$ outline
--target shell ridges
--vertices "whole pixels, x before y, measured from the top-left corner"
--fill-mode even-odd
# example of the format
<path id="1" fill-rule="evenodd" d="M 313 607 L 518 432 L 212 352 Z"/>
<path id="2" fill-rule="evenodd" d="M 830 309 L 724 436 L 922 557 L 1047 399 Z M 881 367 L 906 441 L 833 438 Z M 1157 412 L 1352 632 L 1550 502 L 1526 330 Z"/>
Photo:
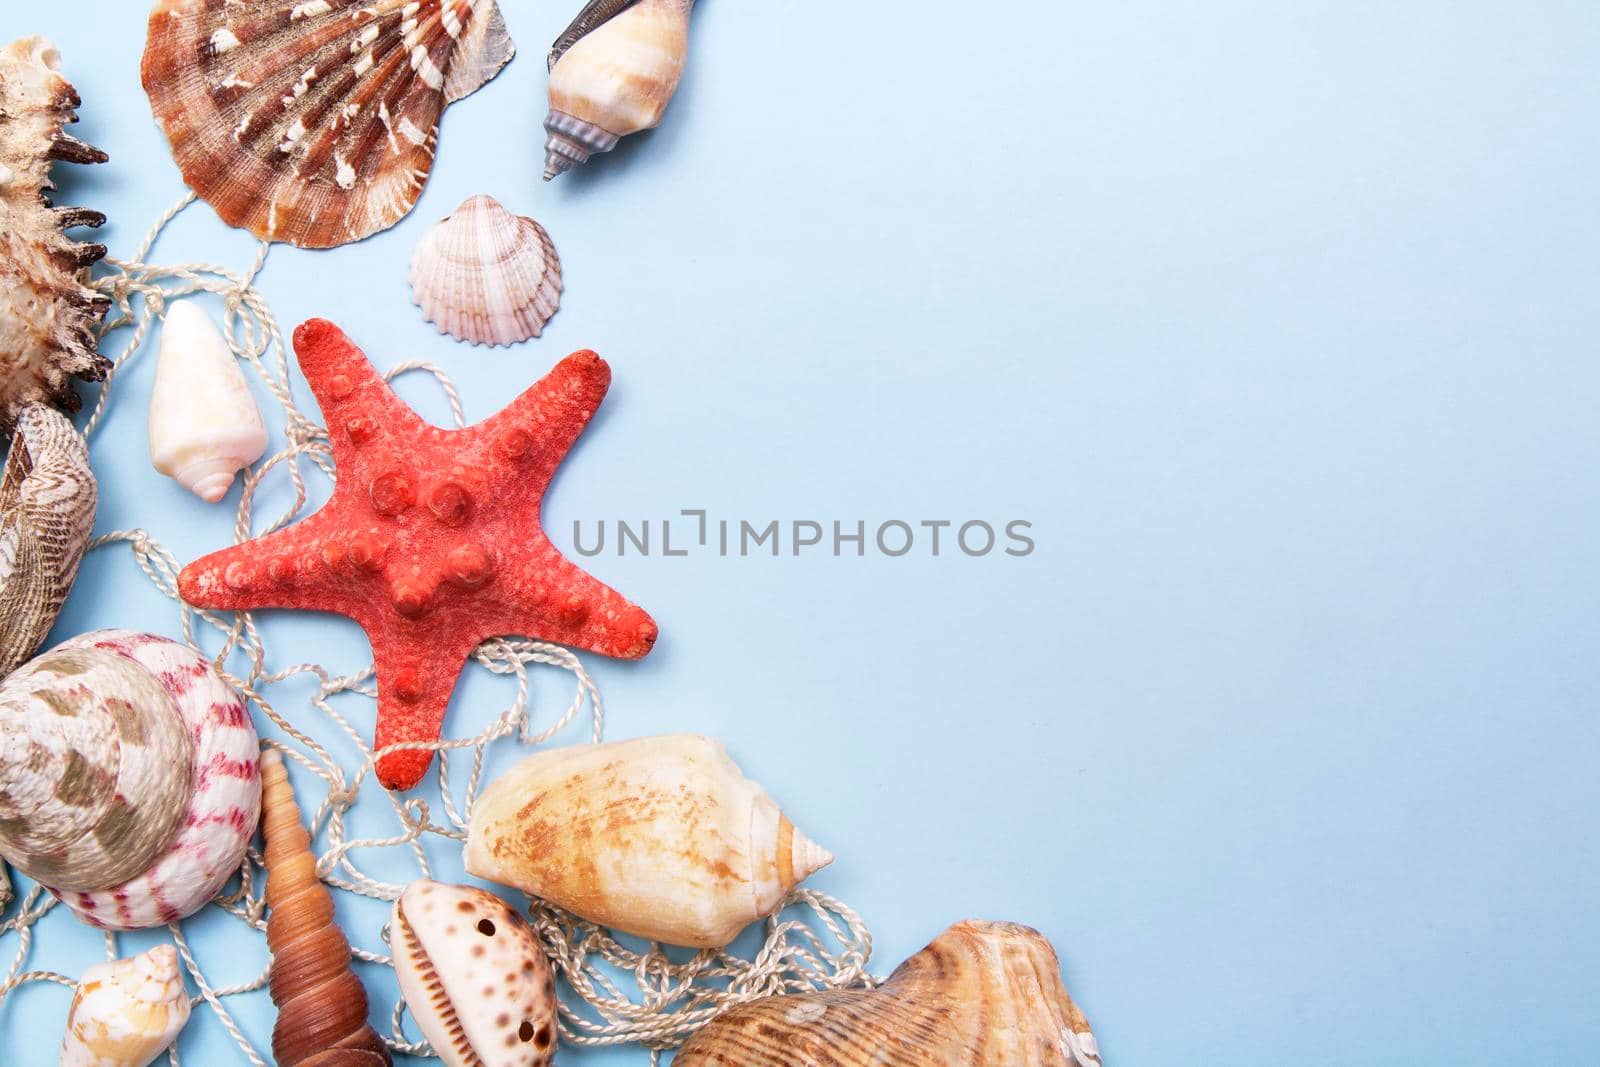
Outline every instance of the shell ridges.
<path id="1" fill-rule="evenodd" d="M 547 231 L 534 219 L 516 216 L 491 197 L 481 194 L 468 199 L 457 210 L 434 226 L 419 244 L 410 269 L 414 300 L 439 331 L 474 344 L 509 345 L 541 335 L 545 325 L 558 309 L 563 286 L 559 257 Z"/>

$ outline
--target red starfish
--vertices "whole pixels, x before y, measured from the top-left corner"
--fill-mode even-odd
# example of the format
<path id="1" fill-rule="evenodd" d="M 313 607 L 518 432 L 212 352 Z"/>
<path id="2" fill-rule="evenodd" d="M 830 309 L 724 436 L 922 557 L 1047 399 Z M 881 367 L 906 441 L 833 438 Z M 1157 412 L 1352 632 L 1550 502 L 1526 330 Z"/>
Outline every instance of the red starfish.
<path id="1" fill-rule="evenodd" d="M 355 619 L 371 640 L 380 696 L 374 745 L 436 740 L 459 671 L 476 645 L 493 636 L 520 634 L 624 658 L 640 658 L 652 648 L 658 629 L 648 614 L 565 559 L 547 538 L 540 521 L 542 498 L 554 472 L 598 407 L 610 383 L 610 367 L 592 351 L 576 351 L 494 417 L 462 430 L 446 430 L 427 423 L 396 396 L 360 350 L 331 322 L 313 318 L 294 331 L 300 365 L 326 416 L 338 477 L 331 500 L 316 513 L 291 527 L 205 557 L 184 568 L 178 580 L 183 600 L 198 607 L 237 610 L 271 607 L 335 612 Z M 378 761 L 377 776 L 388 789 L 409 789 L 423 777 L 433 757 L 427 750 L 401 750 Z"/>

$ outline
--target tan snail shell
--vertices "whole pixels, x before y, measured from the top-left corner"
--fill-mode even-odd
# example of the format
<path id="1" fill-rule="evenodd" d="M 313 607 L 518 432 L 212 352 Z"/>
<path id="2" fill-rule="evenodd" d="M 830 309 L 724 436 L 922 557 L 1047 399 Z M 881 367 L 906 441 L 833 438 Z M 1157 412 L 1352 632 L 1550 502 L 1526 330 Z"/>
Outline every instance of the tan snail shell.
<path id="1" fill-rule="evenodd" d="M 551 50 L 548 90 L 550 109 L 544 125 L 548 133 L 544 178 L 548 181 L 594 154 L 610 151 L 620 138 L 658 125 L 679 84 L 687 52 L 689 17 L 694 0 L 591 0 Z"/>
<path id="2" fill-rule="evenodd" d="M 553 1062 L 556 1042 L 556 1004 L 553 975 L 538 938 L 523 917 L 493 894 L 479 888 L 444 884 L 424 879 L 412 882 L 394 903 L 390 926 L 397 981 L 418 1027 L 447 1067 L 543 1067 Z"/>
<path id="3" fill-rule="evenodd" d="M 273 1031 L 273 1054 L 278 1067 L 329 1067 L 392 1063 L 386 1044 L 367 1022 L 368 1004 L 363 986 L 351 968 L 352 954 L 348 941 L 334 921 L 333 899 L 316 875 L 316 860 L 281 757 L 275 749 L 261 753 L 263 858 L 268 874 L 265 895 L 269 910 L 267 936 L 273 957 L 269 994 L 280 1011 Z"/>
<path id="4" fill-rule="evenodd" d="M 106 629 L 76 637 L 31 660 L 0 683 L 0 856 L 49 889 L 89 924 L 114 929 L 136 929 L 175 922 L 203 907 L 239 867 L 255 825 L 260 803 L 256 735 L 241 697 L 215 673 L 210 661 L 185 645 L 151 634 Z"/>
<path id="5" fill-rule="evenodd" d="M 173 1042 L 190 1017 L 191 1003 L 182 981 L 177 950 L 166 943 L 132 958 L 92 965 L 81 976 L 69 1010 L 67 1029 L 60 1052 L 59 1067 L 147 1067 Z"/>
<path id="6" fill-rule="evenodd" d="M 559 258 L 547 232 L 533 219 L 514 215 L 492 197 L 479 194 L 468 199 L 424 236 L 414 255 L 410 273 L 414 299 L 427 319 L 444 333 L 475 344 L 508 345 L 538 336 L 558 308 L 563 286 Z"/>
<path id="7" fill-rule="evenodd" d="M 98 227 L 106 222 L 104 214 L 87 208 L 50 206 L 50 171 L 54 162 L 105 163 L 106 153 L 63 132 L 63 125 L 77 121 L 78 93 L 60 73 L 60 51 L 43 37 L 27 37 L 0 50 L 0 275 L 7 280 L 0 288 L 0 443 L 10 436 L 24 407 L 42 402 L 71 413 L 81 406 L 72 379 L 104 380 L 111 363 L 99 355 L 96 328 L 111 301 L 86 285 L 89 266 L 107 253 L 104 245 L 76 242 L 63 231 L 78 226 Z"/>
<path id="8" fill-rule="evenodd" d="M 217 326 L 197 302 L 182 299 L 169 305 L 164 316 L 148 423 L 149 446 L 154 467 L 210 504 L 225 497 L 237 473 L 263 456 L 267 442 L 265 426 L 246 379 Z"/>
<path id="9" fill-rule="evenodd" d="M 908 958 L 879 989 L 835 990 L 769 998 L 739 1006 L 714 1019 L 677 1053 L 673 1067 L 1101 1067 L 1100 1053 L 1089 1025 L 1061 982 L 1058 958 L 1047 940 L 1033 929 L 1018 924 L 968 921 L 953 925 L 919 953 Z"/>
<path id="10" fill-rule="evenodd" d="M 22 411 L 0 481 L 0 679 L 12 671 L 36 651 L 48 634 L 65 601 L 90 538 L 96 510 L 97 485 L 90 467 L 86 442 L 66 416 L 42 404 L 32 404 Z"/>
<path id="11" fill-rule="evenodd" d="M 672 735 L 549 750 L 529 755 L 486 789 L 472 810 L 465 866 L 474 875 L 519 888 L 589 920 L 628 933 L 677 945 L 715 948 L 727 945 L 748 925 L 772 913 L 795 885 L 830 862 L 833 856 L 798 832 L 761 787 L 743 775 L 720 742 L 700 735 Z"/>
<path id="12" fill-rule="evenodd" d="M 442 109 L 487 83 L 515 51 L 494 0 L 162 0 L 155 0 L 140 73 L 153 110 L 186 181 L 225 221 L 267 239 L 320 249 L 358 240 L 394 224 L 414 207 L 432 166 Z"/>

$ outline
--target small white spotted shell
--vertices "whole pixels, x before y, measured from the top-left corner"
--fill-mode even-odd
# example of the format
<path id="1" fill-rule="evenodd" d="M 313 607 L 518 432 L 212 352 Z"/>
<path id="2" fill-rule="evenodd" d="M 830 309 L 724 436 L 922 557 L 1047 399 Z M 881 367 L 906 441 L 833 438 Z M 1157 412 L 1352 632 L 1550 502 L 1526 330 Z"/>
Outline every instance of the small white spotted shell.
<path id="1" fill-rule="evenodd" d="M 559 258 L 548 233 L 533 219 L 514 215 L 489 195 L 475 195 L 432 228 L 419 243 L 410 269 L 414 298 L 426 318 L 446 334 L 475 344 L 508 345 L 538 336 L 558 308 L 563 286 Z"/>
<path id="2" fill-rule="evenodd" d="M 115 960 L 89 967 L 81 976 L 69 1012 L 67 1029 L 60 1052 L 59 1067 L 147 1067 L 172 1043 L 190 1017 L 191 1005 L 182 981 L 177 952 L 172 945 L 163 944 L 132 958 Z"/>
<path id="3" fill-rule="evenodd" d="M 538 939 L 522 916 L 494 895 L 478 888 L 444 884 L 424 879 L 412 882 L 393 906 L 390 929 L 397 979 L 407 1004 L 420 1029 L 447 1067 L 539 1067 L 553 1062 L 556 1043 L 556 1006 L 553 976 Z"/>

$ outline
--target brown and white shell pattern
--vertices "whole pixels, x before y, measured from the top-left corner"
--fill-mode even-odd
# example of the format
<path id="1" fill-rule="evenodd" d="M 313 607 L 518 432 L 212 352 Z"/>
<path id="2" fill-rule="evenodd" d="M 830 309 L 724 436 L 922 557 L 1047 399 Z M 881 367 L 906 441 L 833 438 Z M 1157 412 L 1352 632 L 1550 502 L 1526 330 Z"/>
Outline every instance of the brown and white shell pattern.
<path id="1" fill-rule="evenodd" d="M 1044 1067 L 1101 1067 L 1101 1056 L 1089 1024 L 1062 984 L 1058 957 L 1046 939 L 1034 929 L 1014 923 L 967 921 L 954 925 L 908 960 L 879 988 L 812 992 L 755 1001 L 720 1015 L 691 1039 L 674 1058 L 674 1067 Z"/>
<path id="2" fill-rule="evenodd" d="M 447 1067 L 541 1067 L 554 1061 L 556 1042 L 556 1004 L 553 975 L 538 938 L 523 917 L 493 894 L 478 888 L 444 884 L 424 879 L 412 882 L 394 903 L 390 929 L 397 978 L 408 1007 L 422 1032 Z"/>
<path id="3" fill-rule="evenodd" d="M 40 403 L 24 408 L 0 480 L 0 678 L 10 673 L 35 652 L 48 634 L 67 597 L 87 545 L 95 517 L 98 490 L 89 463 L 87 444 L 66 416 Z"/>
<path id="4" fill-rule="evenodd" d="M 150 18 L 141 76 L 156 119 L 165 133 L 185 181 L 228 223 L 266 239 L 319 249 L 358 240 L 393 225 L 414 207 L 433 164 L 439 118 L 445 106 L 480 88 L 509 61 L 515 50 L 494 0 L 157 0 Z"/>
<path id="5" fill-rule="evenodd" d="M 563 287 L 559 256 L 546 230 L 534 219 L 515 215 L 489 195 L 472 196 L 430 230 L 418 245 L 411 267 L 412 295 L 426 318 L 446 334 L 475 344 L 508 345 L 539 336 L 558 308 Z"/>
<path id="6" fill-rule="evenodd" d="M 39 401 L 70 412 L 81 407 L 72 379 L 103 380 L 111 364 L 98 354 L 96 328 L 110 301 L 86 286 L 89 266 L 107 254 L 104 245 L 79 243 L 64 234 L 71 227 L 103 225 L 106 216 L 88 208 L 52 206 L 50 173 L 53 162 L 98 163 L 106 161 L 105 153 L 63 132 L 64 125 L 77 121 L 78 93 L 60 73 L 60 53 L 50 41 L 38 36 L 21 39 L 0 50 L 0 439 L 9 438 L 24 407 Z"/>

